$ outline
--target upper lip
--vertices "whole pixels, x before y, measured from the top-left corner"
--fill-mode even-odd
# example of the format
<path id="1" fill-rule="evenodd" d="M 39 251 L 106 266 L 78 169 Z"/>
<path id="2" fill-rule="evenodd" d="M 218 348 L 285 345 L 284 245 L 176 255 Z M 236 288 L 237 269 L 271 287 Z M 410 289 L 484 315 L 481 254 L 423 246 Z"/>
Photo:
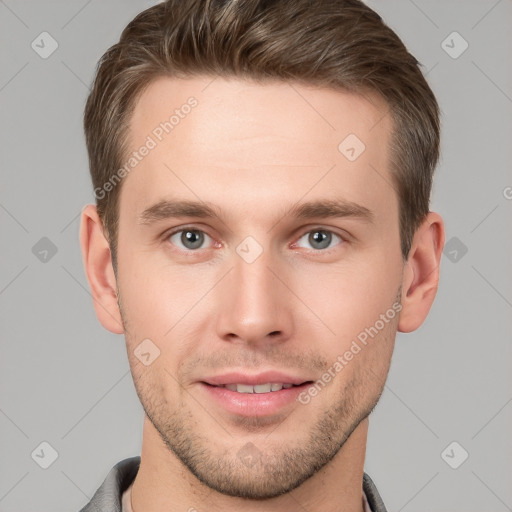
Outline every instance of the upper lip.
<path id="1" fill-rule="evenodd" d="M 225 374 L 203 378 L 202 381 L 215 386 L 219 386 L 229 384 L 244 384 L 254 386 L 269 383 L 275 383 L 299 385 L 310 381 L 308 379 L 283 373 L 278 371 L 267 371 L 252 375 L 247 373 L 235 372 L 225 373 Z"/>

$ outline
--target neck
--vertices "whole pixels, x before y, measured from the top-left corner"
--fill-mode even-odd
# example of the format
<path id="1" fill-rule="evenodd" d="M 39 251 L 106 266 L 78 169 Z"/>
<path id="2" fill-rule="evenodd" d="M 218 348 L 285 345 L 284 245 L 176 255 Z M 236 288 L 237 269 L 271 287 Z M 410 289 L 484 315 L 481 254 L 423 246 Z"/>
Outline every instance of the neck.
<path id="1" fill-rule="evenodd" d="M 333 459 L 319 471 L 293 491 L 275 498 L 264 500 L 251 500 L 224 495 L 207 487 L 198 480 L 165 445 L 149 419 L 145 415 L 140 466 L 131 491 L 131 500 L 133 512 L 167 512 L 208 510 L 210 512 L 233 512 L 241 510 L 249 512 L 285 512 L 295 508 L 312 512 L 363 512 L 362 499 L 362 481 L 368 429 L 368 418 L 362 421 L 356 428 Z"/>

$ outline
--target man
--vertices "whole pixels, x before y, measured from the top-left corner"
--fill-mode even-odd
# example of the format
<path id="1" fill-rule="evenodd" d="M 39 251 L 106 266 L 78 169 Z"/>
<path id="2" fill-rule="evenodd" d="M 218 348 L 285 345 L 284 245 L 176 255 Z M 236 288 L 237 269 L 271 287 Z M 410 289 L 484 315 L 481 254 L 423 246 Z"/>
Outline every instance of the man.
<path id="1" fill-rule="evenodd" d="M 119 41 L 102 57 L 85 111 L 85 129 L 97 206 L 87 205 L 82 212 L 81 247 L 97 315 L 105 329 L 125 336 L 130 368 L 145 414 L 141 455 L 117 463 L 84 511 L 309 511 L 380 512 L 386 509 L 364 466 L 369 416 L 380 398 L 390 366 L 396 332 L 412 332 L 424 322 L 436 294 L 444 232 L 442 217 L 429 210 L 429 197 L 439 150 L 439 113 L 437 103 L 414 58 L 375 12 L 357 0 L 223 0 L 172 0 L 147 9 L 128 24 Z"/>

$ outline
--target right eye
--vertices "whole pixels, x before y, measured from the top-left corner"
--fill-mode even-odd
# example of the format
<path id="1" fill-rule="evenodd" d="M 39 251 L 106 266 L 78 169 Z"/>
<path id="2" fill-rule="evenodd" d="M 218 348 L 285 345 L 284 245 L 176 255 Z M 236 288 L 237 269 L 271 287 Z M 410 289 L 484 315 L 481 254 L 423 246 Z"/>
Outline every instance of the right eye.
<path id="1" fill-rule="evenodd" d="M 181 250 L 187 251 L 196 251 L 202 247 L 206 239 L 212 240 L 206 233 L 200 230 L 186 227 L 175 231 L 169 234 L 167 238 L 170 242 Z"/>

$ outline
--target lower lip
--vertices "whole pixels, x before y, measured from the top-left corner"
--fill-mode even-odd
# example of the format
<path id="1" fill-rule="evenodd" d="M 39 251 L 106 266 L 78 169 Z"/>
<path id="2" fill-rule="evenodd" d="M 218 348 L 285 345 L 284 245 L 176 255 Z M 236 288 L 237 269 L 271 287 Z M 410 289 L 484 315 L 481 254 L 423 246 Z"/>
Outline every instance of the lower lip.
<path id="1" fill-rule="evenodd" d="M 298 395 L 312 385 L 312 383 L 305 383 L 299 386 L 293 386 L 289 388 L 266 393 L 241 393 L 222 387 L 217 387 L 201 382 L 200 386 L 226 410 L 235 414 L 254 417 L 272 415 L 281 412 L 283 408 L 297 401 Z"/>

